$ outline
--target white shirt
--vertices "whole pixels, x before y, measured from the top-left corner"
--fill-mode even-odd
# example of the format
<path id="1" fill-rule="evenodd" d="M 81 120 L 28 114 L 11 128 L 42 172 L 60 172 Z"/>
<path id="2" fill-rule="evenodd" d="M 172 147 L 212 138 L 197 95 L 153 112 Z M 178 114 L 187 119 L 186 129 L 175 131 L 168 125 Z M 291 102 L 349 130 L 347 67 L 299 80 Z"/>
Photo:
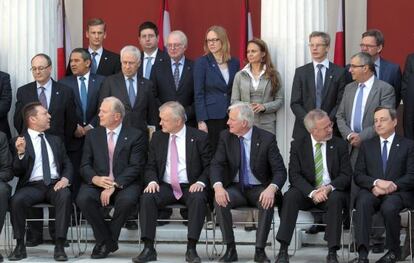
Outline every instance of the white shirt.
<path id="1" fill-rule="evenodd" d="M 260 82 L 260 79 L 265 72 L 266 68 L 266 65 L 264 65 L 262 70 L 259 75 L 257 79 L 255 79 L 252 73 L 250 64 L 248 64 L 241 70 L 247 73 L 250 76 L 251 80 L 252 86 L 256 92 Z"/>
<path id="2" fill-rule="evenodd" d="M 42 85 L 37 82 L 36 83 L 37 91 L 37 95 L 39 96 L 42 90 L 41 91 L 40 87 L 44 87 L 45 89 L 45 94 L 47 102 L 47 106 L 49 109 L 51 99 L 52 91 L 52 80 L 50 77 L 48 81 L 45 85 Z"/>
<path id="3" fill-rule="evenodd" d="M 226 83 L 227 85 L 229 81 L 229 70 L 228 68 L 222 69 L 220 66 L 219 68 L 224 79 Z"/>
<path id="4" fill-rule="evenodd" d="M 91 56 L 92 61 L 93 60 L 93 56 L 92 53 L 94 52 L 98 53 L 95 56 L 96 65 L 97 69 L 99 66 L 100 60 L 102 57 L 103 49 L 102 45 L 98 50 L 94 50 L 89 47 L 88 50 Z"/>
<path id="5" fill-rule="evenodd" d="M 39 135 L 39 134 L 43 134 L 31 129 L 27 129 L 29 135 L 34 149 L 35 154 L 35 158 L 33 166 L 33 168 L 29 181 L 31 182 L 43 180 L 42 154 L 41 153 L 41 139 Z M 44 137 L 46 144 L 48 154 L 50 171 L 51 175 L 51 179 L 57 179 L 59 178 L 56 165 L 54 158 L 53 152 L 51 147 L 47 140 L 46 136 L 44 136 Z"/>
<path id="6" fill-rule="evenodd" d="M 360 90 L 360 84 L 364 84 L 365 86 L 363 89 L 364 93 L 363 91 L 362 111 L 362 116 L 361 121 L 363 124 L 363 118 L 365 110 L 366 102 L 370 92 L 373 86 L 374 81 L 375 77 L 373 74 L 372 77 L 367 80 L 367 81 L 363 83 L 359 83 L 355 95 L 353 103 L 350 127 L 351 127 L 352 130 L 354 126 L 354 116 L 356 104 L 357 97 Z"/>
<path id="7" fill-rule="evenodd" d="M 325 83 L 325 78 L 326 72 L 329 67 L 329 62 L 328 58 L 326 58 L 321 62 L 319 62 L 313 61 L 314 70 L 315 82 L 315 86 L 316 88 L 317 79 L 317 75 L 319 70 L 317 66 L 318 64 L 322 64 L 324 66 L 321 69 L 322 76 L 323 80 L 323 83 Z"/>
<path id="8" fill-rule="evenodd" d="M 152 54 L 148 54 L 144 52 L 144 57 L 142 61 L 143 75 L 145 75 L 147 62 L 149 60 L 146 58 L 150 57 L 152 58 L 151 60 L 151 64 L 154 65 L 158 50 L 158 47 Z"/>

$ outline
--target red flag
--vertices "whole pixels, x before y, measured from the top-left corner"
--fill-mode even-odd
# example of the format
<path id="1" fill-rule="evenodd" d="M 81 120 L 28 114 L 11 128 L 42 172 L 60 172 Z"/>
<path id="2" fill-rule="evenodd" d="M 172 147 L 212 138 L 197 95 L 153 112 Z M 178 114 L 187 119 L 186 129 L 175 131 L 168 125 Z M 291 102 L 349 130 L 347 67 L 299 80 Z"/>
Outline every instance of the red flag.
<path id="1" fill-rule="evenodd" d="M 344 0 L 340 0 L 338 10 L 337 30 L 335 38 L 334 62 L 337 65 L 344 67 L 345 65 L 345 45 L 344 16 Z"/>
<path id="2" fill-rule="evenodd" d="M 252 24 L 251 13 L 249 8 L 249 4 L 248 0 L 243 0 L 242 3 L 241 13 L 240 34 L 239 56 L 240 64 L 240 68 L 243 68 L 245 64 L 246 56 L 246 52 L 247 42 L 253 38 L 253 33 Z"/>
<path id="3" fill-rule="evenodd" d="M 68 57 L 71 51 L 70 46 L 70 36 L 69 31 L 67 28 L 65 9 L 64 0 L 59 0 L 58 7 L 57 5 L 58 32 L 57 55 L 57 78 L 60 79 L 65 76 L 66 68 L 66 61 L 69 61 Z"/>
<path id="4" fill-rule="evenodd" d="M 160 13 L 158 24 L 159 34 L 158 48 L 161 50 L 164 50 L 168 36 L 171 31 L 170 20 L 169 9 L 168 0 L 163 0 L 161 4 Z"/>

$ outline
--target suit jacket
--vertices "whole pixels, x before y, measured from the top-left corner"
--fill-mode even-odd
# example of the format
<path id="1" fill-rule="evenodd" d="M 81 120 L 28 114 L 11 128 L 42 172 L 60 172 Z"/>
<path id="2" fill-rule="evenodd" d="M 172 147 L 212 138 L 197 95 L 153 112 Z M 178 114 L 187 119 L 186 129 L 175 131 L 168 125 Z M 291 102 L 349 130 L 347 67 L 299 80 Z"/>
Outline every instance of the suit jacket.
<path id="1" fill-rule="evenodd" d="M 64 85 L 52 80 L 52 91 L 48 111 L 51 116 L 50 128 L 45 132 L 58 136 L 67 144 L 72 136 L 76 128 L 76 118 L 74 98 L 72 90 Z M 18 133 L 22 133 L 26 129 L 22 115 L 22 110 L 27 103 L 39 101 L 37 91 L 36 82 L 32 82 L 20 87 L 17 91 L 14 118 L 14 125 Z"/>
<path id="2" fill-rule="evenodd" d="M 154 71 L 155 67 L 156 67 L 160 64 L 168 60 L 169 58 L 168 53 L 162 50 L 158 49 L 157 54 L 155 58 L 154 62 L 151 69 L 150 78 L 151 80 L 151 77 Z M 138 77 L 143 78 L 144 73 L 143 71 L 144 67 L 144 63 L 146 63 L 148 62 L 144 60 L 144 54 L 145 53 L 141 52 L 141 63 L 137 73 Z"/>
<path id="3" fill-rule="evenodd" d="M 121 68 L 120 55 L 105 49 L 103 49 L 102 55 L 97 69 L 96 74 L 103 76 L 109 76 L 117 73 L 121 71 Z M 73 75 L 72 71 L 69 65 L 68 66 L 66 72 L 66 76 L 70 76 Z"/>
<path id="4" fill-rule="evenodd" d="M 254 126 L 253 127 L 250 155 L 250 168 L 255 177 L 266 187 L 270 184 L 273 183 L 277 185 L 281 190 L 286 180 L 286 169 L 279 151 L 276 140 L 275 135 Z M 225 187 L 232 183 L 238 173 L 240 165 L 240 147 L 239 138 L 235 135 L 231 133 L 227 129 L 221 132 L 217 149 L 210 166 L 210 179 L 212 187 L 217 182 L 222 182 L 223 186 Z"/>
<path id="5" fill-rule="evenodd" d="M 292 140 L 290 153 L 289 172 L 289 179 L 290 185 L 300 190 L 304 196 L 308 196 L 316 187 L 316 182 L 314 155 L 311 137 L 309 135 L 293 141 Z M 340 138 L 334 137 L 326 143 L 326 158 L 327 166 L 332 186 L 336 189 L 342 191 L 348 190 L 350 186 L 352 175 L 352 168 L 350 162 L 349 155 L 346 142 Z"/>
<path id="6" fill-rule="evenodd" d="M 23 133 L 26 143 L 26 148 L 24 157 L 20 160 L 17 153 L 16 148 L 14 147 L 17 137 L 13 138 L 12 142 L 13 156 L 13 169 L 15 176 L 19 178 L 17 185 L 17 189 L 18 189 L 26 185 L 29 181 L 33 168 L 34 162 L 36 157 L 31 138 L 27 131 Z M 65 146 L 62 140 L 57 136 L 45 133 L 45 137 L 50 146 L 52 150 L 59 178 L 65 177 L 69 180 L 69 184 L 71 183 L 73 174 L 73 167 L 68 156 L 66 152 Z"/>
<path id="7" fill-rule="evenodd" d="M 207 134 L 194 128 L 187 126 L 186 129 L 186 170 L 189 183 L 190 184 L 196 183 L 197 181 L 201 181 L 207 186 L 209 181 L 208 180 L 209 168 L 211 157 L 211 151 L 208 140 Z M 148 162 L 146 166 L 145 175 L 145 184 L 154 181 L 160 184 L 163 180 L 167 159 L 169 143 L 169 134 L 161 131 L 157 131 L 153 135 L 150 145 Z"/>
<path id="8" fill-rule="evenodd" d="M 115 181 L 121 189 L 134 183 L 140 183 L 146 161 L 147 151 L 147 142 L 146 138 L 142 132 L 130 127 L 122 126 L 121 130 L 116 143 L 113 158 L 113 174 Z M 106 128 L 102 127 L 98 127 L 89 131 L 86 136 L 80 169 L 80 173 L 85 183 L 92 184 L 92 178 L 95 176 L 109 176 L 109 160 Z"/>
<path id="9" fill-rule="evenodd" d="M 374 181 L 377 179 L 383 179 L 393 181 L 398 187 L 396 194 L 400 195 L 402 199 L 408 202 L 412 202 L 414 185 L 414 142 L 401 136 L 395 135 L 395 136 L 390 149 L 385 174 L 383 170 L 381 152 L 381 145 L 380 138 L 376 136 L 362 143 L 360 148 L 360 152 L 356 163 L 354 179 L 358 186 L 366 189 L 370 191 L 372 189 Z"/>
<path id="10" fill-rule="evenodd" d="M 0 131 L 0 181 L 4 182 L 8 182 L 9 181 L 13 178 L 12 161 L 12 157 L 9 148 L 9 143 L 8 139 L 4 133 Z"/>
<path id="11" fill-rule="evenodd" d="M 292 137 L 296 139 L 307 135 L 308 133 L 305 128 L 303 122 L 305 115 L 310 111 L 316 108 L 316 97 L 315 76 L 313 63 L 309 63 L 296 69 L 293 82 L 291 96 L 291 101 L 290 105 L 295 117 L 295 122 Z M 324 87 L 322 93 L 321 109 L 328 113 L 331 120 L 335 123 L 337 110 L 342 98 L 344 92 L 344 88 L 346 84 L 345 79 L 345 70 L 330 62 L 329 67 L 326 72 L 325 75 Z"/>
<path id="12" fill-rule="evenodd" d="M 229 82 L 226 84 L 219 67 L 213 55 L 210 53 L 197 59 L 194 64 L 194 95 L 196 115 L 197 121 L 203 121 L 211 119 L 224 119 L 227 115 L 227 109 L 230 103 L 231 93 L 234 77 L 240 66 L 239 62 L 236 58 L 232 58 L 227 62 L 229 73 Z"/>
<path id="13" fill-rule="evenodd" d="M 171 63 L 171 59 L 167 58 L 165 61 L 161 62 L 155 67 L 152 68 L 151 81 L 153 82 L 154 96 L 157 102 L 158 106 L 160 106 L 164 103 L 170 101 L 177 101 L 184 106 L 187 117 L 187 122 L 195 123 L 194 94 L 193 67 L 193 63 L 191 60 L 185 59 L 182 74 L 179 83 L 178 89 L 176 89 L 174 79 L 172 72 Z"/>
<path id="14" fill-rule="evenodd" d="M 405 99 L 405 95 L 409 88 L 409 86 L 408 82 L 409 78 L 412 74 L 414 71 L 414 53 L 412 53 L 408 55 L 405 62 L 404 70 L 402 79 L 401 94 L 403 100 Z"/>
<path id="15" fill-rule="evenodd" d="M 153 125 L 157 125 L 157 106 L 153 94 L 153 87 L 152 82 L 143 78 L 137 78 L 137 94 L 134 106 L 132 107 L 130 102 L 124 76 L 122 72 L 106 78 L 100 91 L 99 98 L 99 105 L 105 97 L 114 96 L 121 100 L 125 107 L 126 113 L 123 122 L 124 125 L 133 127 L 147 133 L 147 128 L 148 124 Z"/>
<path id="16" fill-rule="evenodd" d="M 0 131 L 4 132 L 9 140 L 11 135 L 10 133 L 10 129 L 7 116 L 11 106 L 12 100 L 12 94 L 9 74 L 0 71 Z"/>

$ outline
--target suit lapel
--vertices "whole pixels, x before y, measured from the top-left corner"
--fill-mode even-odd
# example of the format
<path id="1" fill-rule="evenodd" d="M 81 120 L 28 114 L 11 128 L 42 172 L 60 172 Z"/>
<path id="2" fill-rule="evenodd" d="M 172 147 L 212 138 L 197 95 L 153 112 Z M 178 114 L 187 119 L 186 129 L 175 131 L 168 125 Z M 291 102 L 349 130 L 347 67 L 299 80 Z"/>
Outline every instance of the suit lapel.
<path id="1" fill-rule="evenodd" d="M 179 84 L 177 91 L 177 92 L 181 92 L 182 91 L 182 87 L 185 82 L 186 78 L 191 74 L 191 66 L 189 64 L 187 60 L 185 60 L 185 62 L 183 66 L 183 69 L 182 74 L 180 79 Z"/>
<path id="2" fill-rule="evenodd" d="M 119 154 L 119 153 L 125 144 L 128 140 L 129 139 L 127 135 L 128 135 L 125 131 L 124 127 L 122 127 L 117 140 L 114 151 L 114 155 L 113 159 L 116 160 L 116 159 Z M 112 165 L 115 166 L 115 164 Z"/>
<path id="3" fill-rule="evenodd" d="M 49 112 L 53 112 L 53 110 L 59 102 L 58 100 L 60 95 L 60 91 L 59 90 L 56 86 L 56 82 L 52 80 L 52 89 L 51 93 L 49 106 L 48 110 Z"/>
<path id="4" fill-rule="evenodd" d="M 115 84 L 116 90 L 118 90 L 121 99 L 125 106 L 126 110 L 132 110 L 132 107 L 130 103 L 129 98 L 127 91 L 126 83 L 125 82 L 125 78 L 123 74 L 121 72 L 116 79 L 117 84 Z M 137 86 L 138 88 L 138 83 Z"/>
<path id="5" fill-rule="evenodd" d="M 187 176 L 189 181 L 190 181 L 191 169 L 193 151 L 194 143 L 195 145 L 195 140 L 191 132 L 187 127 L 186 132 L 186 158 Z"/>
<path id="6" fill-rule="evenodd" d="M 159 143 L 160 151 L 161 155 L 162 153 L 161 164 L 161 169 L 162 171 L 160 175 L 161 179 L 165 172 L 166 164 L 168 155 L 169 145 L 169 134 L 165 133 L 162 133 L 160 145 Z M 159 148 L 157 147 L 156 147 L 157 149 Z"/>
<path id="7" fill-rule="evenodd" d="M 304 152 L 301 153 L 305 161 L 308 165 L 308 169 L 310 170 L 313 177 L 311 178 L 312 182 L 315 182 L 316 178 L 315 168 L 314 155 L 312 141 L 310 135 L 308 135 L 304 138 L 303 142 L 304 146 L 302 149 L 304 149 Z"/>
<path id="8" fill-rule="evenodd" d="M 253 172 L 254 165 L 256 162 L 256 158 L 258 155 L 259 150 L 261 142 L 260 135 L 256 128 L 254 126 L 253 128 L 251 141 L 250 156 L 250 167 Z"/>
<path id="9" fill-rule="evenodd" d="M 79 88 L 77 80 L 77 76 L 73 75 L 73 76 L 70 80 L 71 84 L 70 87 L 73 87 L 73 90 L 75 97 L 76 104 L 80 106 L 81 109 L 82 107 L 81 99 L 80 97 Z"/>
<path id="10" fill-rule="evenodd" d="M 327 95 L 332 81 L 333 75 L 334 72 L 332 63 L 329 63 L 329 69 L 328 67 L 325 73 L 325 80 L 324 87 L 322 95 L 322 105 L 324 101 L 326 96 Z"/>
<path id="11" fill-rule="evenodd" d="M 88 106 L 92 105 L 92 100 L 97 97 L 96 76 L 95 78 L 95 75 L 90 74 L 88 85 L 87 102 L 88 107 L 87 105 L 88 110 L 90 107 Z"/>
<path id="12" fill-rule="evenodd" d="M 311 98 L 311 100 L 314 104 L 316 108 L 316 91 L 315 80 L 315 74 L 314 70 L 313 63 L 309 63 L 307 68 L 306 78 L 307 86 L 309 87 L 309 91 Z"/>
<path id="13" fill-rule="evenodd" d="M 396 157 L 398 154 L 400 146 L 400 139 L 396 134 L 390 149 L 387 161 L 387 164 L 385 173 L 385 177 L 387 178 L 389 174 L 391 167 L 394 163 L 394 161 L 396 158 Z"/>
<path id="14" fill-rule="evenodd" d="M 371 89 L 369 94 L 368 95 L 366 102 L 363 117 L 362 121 L 363 120 L 364 120 L 366 115 L 367 115 L 369 111 L 370 115 L 373 111 L 370 106 L 372 105 L 372 103 L 378 92 L 377 85 L 377 81 L 379 80 L 374 79 L 374 82 Z"/>
<path id="15" fill-rule="evenodd" d="M 26 149 L 27 147 L 26 151 L 30 154 L 29 155 L 33 160 L 35 160 L 35 154 L 33 144 L 31 140 L 30 136 L 27 131 L 27 129 L 24 134 L 25 139 L 26 143 Z"/>
<path id="16" fill-rule="evenodd" d="M 332 139 L 326 143 L 326 152 L 327 166 L 328 172 L 332 171 L 333 159 L 334 158 L 338 155 L 335 154 L 336 150 L 336 148 L 334 144 L 332 143 Z M 331 173 L 329 173 L 332 181 L 333 178 Z"/>
<path id="17" fill-rule="evenodd" d="M 223 76 L 216 61 L 213 56 L 214 55 L 209 54 L 207 57 L 209 61 L 210 66 L 217 75 L 221 79 L 223 83 L 227 85 Z M 229 75 L 230 73 L 230 65 L 228 65 L 229 71 Z"/>
<path id="18" fill-rule="evenodd" d="M 347 108 L 346 106 L 347 111 L 346 114 L 348 118 L 347 119 L 351 120 L 352 116 L 352 112 L 354 100 L 357 98 L 355 97 L 358 85 L 358 83 L 353 81 L 352 86 L 349 87 L 349 98 L 346 103 L 347 103 Z"/>

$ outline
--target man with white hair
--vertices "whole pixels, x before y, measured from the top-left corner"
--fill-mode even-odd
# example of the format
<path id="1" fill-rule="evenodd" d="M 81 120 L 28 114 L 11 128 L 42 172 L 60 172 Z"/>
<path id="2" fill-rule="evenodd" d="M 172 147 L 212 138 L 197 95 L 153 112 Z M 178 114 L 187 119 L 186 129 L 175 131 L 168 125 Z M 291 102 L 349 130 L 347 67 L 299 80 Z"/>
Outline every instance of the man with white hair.
<path id="1" fill-rule="evenodd" d="M 240 103 L 229 106 L 229 118 L 227 124 L 230 128 L 221 132 L 216 152 L 210 166 L 210 180 L 215 193 L 215 207 L 224 242 L 227 246 L 225 254 L 220 258 L 219 262 L 228 262 L 237 261 L 238 258 L 235 243 L 232 220 L 231 209 L 243 206 L 250 206 L 259 208 L 258 227 L 256 234 L 256 246 L 254 258 L 254 262 L 270 262 L 265 252 L 265 248 L 274 212 L 274 204 L 280 206 L 282 199 L 281 190 L 286 180 L 286 170 L 278 148 L 275 136 L 269 132 L 253 126 L 254 114 L 250 106 L 246 103 Z"/>

